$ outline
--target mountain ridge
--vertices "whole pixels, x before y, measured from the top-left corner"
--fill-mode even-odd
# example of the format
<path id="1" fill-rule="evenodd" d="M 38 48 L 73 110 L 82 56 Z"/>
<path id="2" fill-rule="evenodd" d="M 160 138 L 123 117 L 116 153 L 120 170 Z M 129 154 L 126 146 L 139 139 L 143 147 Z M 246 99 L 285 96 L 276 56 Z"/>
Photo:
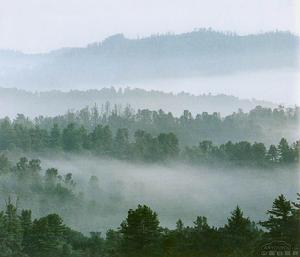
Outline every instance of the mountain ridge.
<path id="1" fill-rule="evenodd" d="M 298 57 L 299 37 L 287 32 L 272 32 L 254 35 L 239 35 L 231 33 L 225 33 L 208 30 L 199 30 L 192 33 L 157 35 L 140 39 L 128 39 L 122 34 L 113 35 L 100 42 L 92 44 L 82 48 L 64 48 L 41 54 L 24 54 L 12 51 L 5 53 L 0 50 L 0 85 L 4 87 L 15 87 L 29 89 L 60 89 L 67 85 L 77 88 L 85 89 L 149 79 L 171 78 L 195 76 L 215 76 L 243 71 L 251 71 L 281 69 L 296 69 L 298 65 Z"/>
<path id="2" fill-rule="evenodd" d="M 272 102 L 253 99 L 242 99 L 235 96 L 222 94 L 208 94 L 194 95 L 186 92 L 176 93 L 168 93 L 156 90 L 148 90 L 133 88 L 115 89 L 114 87 L 88 90 L 72 90 L 65 92 L 57 90 L 38 92 L 32 92 L 20 89 L 12 88 L 0 88 L 0 118 L 7 115 L 13 117 L 18 113 L 23 113 L 32 117 L 36 117 L 40 115 L 51 116 L 64 113 L 70 110 L 79 110 L 87 106 L 91 107 L 95 104 L 99 106 L 105 106 L 107 102 L 110 102 L 112 107 L 115 105 L 125 108 L 128 104 L 134 109 L 144 109 L 157 110 L 161 109 L 165 111 L 173 112 L 177 116 L 181 115 L 184 110 L 189 110 L 193 113 L 206 112 L 212 113 L 217 112 L 223 115 L 229 114 L 237 112 L 241 109 L 248 111 L 259 105 L 266 107 L 276 108 L 277 104 Z"/>

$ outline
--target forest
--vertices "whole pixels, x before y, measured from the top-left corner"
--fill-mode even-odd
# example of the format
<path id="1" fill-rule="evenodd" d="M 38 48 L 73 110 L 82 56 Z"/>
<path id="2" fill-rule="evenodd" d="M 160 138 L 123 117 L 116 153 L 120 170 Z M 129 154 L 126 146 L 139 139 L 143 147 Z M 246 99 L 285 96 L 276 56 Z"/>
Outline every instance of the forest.
<path id="1" fill-rule="evenodd" d="M 89 233 L 81 233 L 66 225 L 60 215 L 55 213 L 55 209 L 67 217 L 76 216 L 78 220 L 82 219 L 82 209 L 86 208 L 91 213 L 97 213 L 95 201 L 87 201 L 86 196 L 75 193 L 76 184 L 71 173 L 61 176 L 56 168 L 49 168 L 41 175 L 41 161 L 37 159 L 29 160 L 23 156 L 14 166 L 5 155 L 0 155 L 0 162 L 1 194 L 6 197 L 4 208 L 0 213 L 0 256 L 37 257 L 48 257 L 57 256 L 66 257 L 85 256 L 89 257 L 112 256 L 210 256 L 259 256 L 270 254 L 267 245 L 273 242 L 276 251 L 282 252 L 282 240 L 285 253 L 289 251 L 291 256 L 297 256 L 300 245 L 300 236 L 298 232 L 300 213 L 300 194 L 297 202 L 288 201 L 283 195 L 279 195 L 274 201 L 271 209 L 267 210 L 268 218 L 258 222 L 251 221 L 249 217 L 245 216 L 239 205 L 234 209 L 223 226 L 211 226 L 205 216 L 196 216 L 192 226 L 185 226 L 182 220 L 178 219 L 173 229 L 160 226 L 159 215 L 146 205 L 138 205 L 136 209 L 130 209 L 126 218 L 120 224 L 117 229 L 109 229 L 102 235 L 100 231 L 93 231 Z M 97 176 L 92 176 L 89 181 L 87 196 L 103 194 L 99 188 Z M 40 203 L 39 209 L 34 209 L 40 213 L 35 213 L 29 209 L 23 209 L 19 207 L 26 198 L 30 198 L 33 206 L 35 201 Z M 105 210 L 106 206 L 102 201 L 101 208 Z"/>
<path id="2" fill-rule="evenodd" d="M 196 141 L 210 140 L 218 144 L 224 143 L 228 141 L 248 141 L 252 142 L 259 141 L 268 144 L 273 144 L 283 137 L 290 141 L 297 141 L 300 136 L 298 128 L 298 124 L 300 115 L 299 107 L 287 108 L 280 106 L 276 108 L 267 108 L 258 106 L 248 112 L 238 111 L 226 116 L 222 116 L 216 112 L 212 113 L 204 112 L 194 115 L 188 110 L 184 110 L 181 115 L 177 117 L 170 112 L 166 112 L 162 110 L 154 111 L 147 109 L 139 109 L 136 111 L 129 106 L 112 105 L 108 102 L 99 107 L 95 106 L 91 108 L 86 107 L 78 111 L 69 111 L 65 114 L 52 117 L 46 116 L 38 116 L 34 119 L 30 119 L 24 115 L 18 114 L 13 121 L 6 118 L 1 120 L 1 124 L 5 126 L 16 126 L 17 124 L 27 128 L 35 128 L 44 129 L 48 131 L 57 124 L 59 129 L 64 129 L 69 125 L 73 123 L 75 127 L 85 129 L 88 133 L 95 129 L 96 125 L 109 126 L 114 136 L 118 129 L 128 129 L 129 137 L 132 139 L 136 131 L 142 130 L 155 136 L 161 133 L 174 133 L 178 139 L 181 147 L 194 145 Z"/>
<path id="3" fill-rule="evenodd" d="M 267 0 L 242 1 L 238 0 L 214 1 L 195 0 L 177 1 L 99 0 L 23 1 L 1 1 L 0 17 L 0 257 L 229 257 L 300 256 L 300 87 L 299 58 L 300 34 L 296 25 L 298 8 L 297 1 Z"/>
<path id="4" fill-rule="evenodd" d="M 295 141 L 289 144 L 287 138 L 281 138 L 281 134 L 277 135 L 275 130 L 273 136 L 270 127 L 278 128 L 284 124 L 291 129 L 291 133 L 285 133 L 292 138 L 296 138 L 296 133 L 292 128 L 297 126 L 299 119 L 299 107 L 285 109 L 281 107 L 272 109 L 259 106 L 247 113 L 241 111 L 223 118 L 217 113 L 210 114 L 206 113 L 199 114 L 195 117 L 188 111 L 184 111 L 183 115 L 177 118 L 170 113 L 166 113 L 162 111 L 139 110 L 135 113 L 129 106 L 122 111 L 116 106 L 112 111 L 108 103 L 101 112 L 96 106 L 90 110 L 86 108 L 75 113 L 70 111 L 65 115 L 53 117 L 37 117 L 33 121 L 20 114 L 13 120 L 6 118 L 0 120 L 0 150 L 31 152 L 41 153 L 50 152 L 68 152 L 72 153 L 89 152 L 94 154 L 95 156 L 150 163 L 179 160 L 193 164 L 207 164 L 224 163 L 247 166 L 251 165 L 263 167 L 285 164 L 296 164 L 299 160 L 299 141 Z M 257 141 L 267 137 L 266 143 Z M 194 140 L 198 137 L 198 143 Z"/>
<path id="5" fill-rule="evenodd" d="M 73 257 L 82 256 L 86 257 L 119 256 L 137 257 L 142 256 L 189 256 L 193 257 L 216 256 L 262 256 L 266 255 L 287 256 L 299 256 L 300 239 L 298 231 L 299 226 L 300 208 L 299 197 L 297 202 L 292 202 L 286 199 L 283 195 L 279 195 L 273 202 L 272 208 L 267 211 L 268 216 L 266 220 L 261 221 L 257 224 L 249 219 L 238 206 L 232 211 L 225 225 L 221 227 L 210 226 L 206 217 L 202 216 L 196 216 L 192 226 L 185 226 L 181 219 L 177 221 L 174 229 L 161 227 L 158 214 L 146 205 L 138 205 L 136 209 L 130 209 L 117 230 L 109 229 L 104 236 L 99 232 L 95 231 L 85 235 L 66 226 L 60 216 L 54 213 L 43 217 L 33 219 L 31 210 L 19 210 L 9 198 L 6 203 L 6 207 L 0 214 L 0 250 L 0 256 L 37 257 Z"/>
<path id="6" fill-rule="evenodd" d="M 193 257 L 216 256 L 255 256 L 270 255 L 270 248 L 297 256 L 300 245 L 299 229 L 300 194 L 297 201 L 290 195 L 298 192 L 298 172 L 300 141 L 290 141 L 278 132 L 297 139 L 294 129 L 299 121 L 299 108 L 285 108 L 281 106 L 273 109 L 258 106 L 246 114 L 242 111 L 223 117 L 217 113 L 192 115 L 187 109 L 179 118 L 163 111 L 134 110 L 130 107 L 112 106 L 108 103 L 101 107 L 85 108 L 79 111 L 53 117 L 40 116 L 32 119 L 20 114 L 13 120 L 7 117 L 0 120 L 0 186 L 1 190 L 0 235 L 0 257 L 68 257 L 83 256 L 92 257 L 189 256 Z M 226 222 L 223 204 L 214 207 L 218 215 L 210 215 L 206 208 L 210 193 L 214 204 L 230 202 L 230 207 L 237 198 L 248 211 L 255 206 L 254 220 L 244 214 L 240 205 L 234 207 Z M 196 216 L 185 226 L 182 219 L 192 218 L 185 213 L 195 213 L 194 206 L 201 215 L 201 210 L 209 216 L 210 224 L 206 216 Z M 228 192 L 232 182 L 237 189 L 221 198 L 217 196 L 224 189 Z M 260 203 L 251 203 L 260 193 L 265 196 Z M 181 180 L 184 191 L 189 186 L 191 192 L 181 191 L 176 177 Z M 157 183 L 155 188 L 152 183 L 154 177 L 163 181 L 163 186 Z M 265 201 L 278 194 L 271 207 Z M 255 195 L 245 181 L 250 185 L 257 184 Z M 240 186 L 248 190 L 248 194 L 242 195 Z M 129 211 L 123 221 L 121 215 L 125 209 Z M 79 173 L 73 175 L 74 166 L 78 166 Z M 170 225 L 176 215 L 178 220 L 176 224 Z M 194 194 L 205 202 L 195 201 Z M 180 203 L 180 211 L 176 210 L 176 202 Z M 158 202 L 154 200 L 157 194 L 161 194 Z M 219 190 L 210 191 L 213 185 Z M 161 212 L 156 213 L 151 204 Z M 168 194 L 175 195 L 168 199 Z M 215 222 L 221 217 L 221 222 Z M 132 195 L 133 190 L 137 198 Z"/>
<path id="7" fill-rule="evenodd" d="M 0 120 L 0 186 L 1 190 L 0 235 L 0 257 L 75 257 L 79 256 L 96 257 L 156 257 L 253 256 L 272 255 L 271 249 L 297 256 L 300 245 L 299 229 L 300 195 L 296 195 L 297 201 L 289 200 L 282 193 L 275 199 L 269 210 L 265 200 L 254 205 L 261 211 L 261 204 L 267 215 L 262 212 L 252 220 L 243 211 L 239 204 L 233 209 L 225 223 L 215 225 L 216 216 L 197 216 L 186 225 L 180 215 L 172 226 L 165 226 L 168 212 L 159 214 L 150 207 L 148 196 L 153 197 L 153 192 L 147 194 L 140 188 L 148 186 L 135 179 L 128 187 L 134 186 L 134 192 L 140 195 L 139 204 L 134 200 L 130 202 L 121 177 L 142 176 L 147 180 L 147 167 L 152 167 L 163 180 L 161 167 L 167 166 L 173 172 L 164 176 L 169 179 L 176 175 L 182 180 L 196 178 L 185 166 L 178 172 L 174 167 L 182 164 L 197 167 L 197 187 L 204 190 L 201 180 L 206 184 L 206 176 L 218 176 L 218 180 L 225 180 L 226 189 L 233 177 L 241 176 L 241 187 L 245 187 L 243 178 L 253 186 L 253 177 L 257 177 L 257 191 L 266 198 L 287 187 L 284 181 L 288 182 L 291 190 L 287 191 L 289 197 L 299 189 L 297 185 L 300 141 L 289 141 L 297 136 L 294 130 L 299 121 L 299 108 L 285 108 L 281 106 L 273 109 L 258 106 L 247 113 L 240 111 L 224 117 L 217 113 L 192 115 L 187 109 L 179 118 L 163 111 L 135 110 L 130 107 L 112 106 L 108 103 L 101 107 L 85 108 L 79 111 L 53 117 L 38 116 L 33 120 L 20 113 L 14 120 L 7 117 Z M 103 172 L 113 173 L 111 164 L 96 162 L 98 173 L 90 172 L 91 156 L 97 160 L 118 161 L 116 168 L 123 171 L 106 187 L 102 187 L 108 181 Z M 63 163 L 67 168 L 63 172 L 51 165 L 55 163 L 61 167 L 58 160 L 48 161 L 49 154 L 55 160 L 61 154 Z M 80 161 L 85 166 L 76 177 L 69 170 L 71 164 L 76 166 Z M 193 195 L 192 184 L 188 181 L 191 192 L 180 197 L 193 206 L 193 199 L 184 199 Z M 174 216 L 178 213 L 172 209 L 172 201 L 168 206 L 161 195 L 160 201 Z M 270 177 L 279 188 L 275 190 L 259 187 L 265 183 L 272 185 Z M 138 172 L 130 173 L 126 163 L 137 165 Z M 223 205 L 215 208 L 224 219 Z M 125 207 L 129 211 L 123 220 L 120 215 Z M 209 190 L 203 192 L 206 205 L 209 198 Z M 158 191 L 165 193 L 170 189 L 164 181 L 165 190 Z M 120 218 L 118 227 L 114 227 L 116 218 Z M 214 192 L 214 205 L 223 199 L 217 200 Z M 181 213 L 190 212 L 182 206 Z M 24 156 L 40 156 L 40 159 Z M 180 172 L 188 177 L 180 178 Z M 240 199 L 247 201 L 242 194 Z M 148 174 L 155 177 L 156 172 Z M 290 138 L 281 137 L 282 133 Z M 207 173 L 202 167 L 208 167 Z"/>

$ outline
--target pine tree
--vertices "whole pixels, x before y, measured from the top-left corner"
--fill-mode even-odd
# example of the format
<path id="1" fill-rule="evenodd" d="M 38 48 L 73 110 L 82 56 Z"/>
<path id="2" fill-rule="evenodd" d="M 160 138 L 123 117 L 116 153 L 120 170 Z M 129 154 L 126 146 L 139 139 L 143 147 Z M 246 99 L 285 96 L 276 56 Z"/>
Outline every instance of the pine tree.
<path id="1" fill-rule="evenodd" d="M 259 232 L 255 225 L 249 218 L 245 218 L 242 211 L 238 205 L 233 211 L 230 218 L 228 218 L 228 223 L 224 227 L 223 232 L 225 237 L 226 247 L 226 252 L 233 256 L 240 256 L 238 255 L 246 256 L 250 256 L 251 251 L 253 251 L 255 242 L 259 236 Z"/>
<path id="2" fill-rule="evenodd" d="M 276 240 L 283 240 L 289 243 L 294 242 L 293 235 L 293 213 L 294 211 L 291 202 L 289 201 L 281 194 L 280 196 L 273 201 L 272 209 L 267 211 L 269 215 L 269 219 L 266 221 L 260 222 L 261 225 L 268 230 L 268 235 L 271 239 Z"/>
<path id="3" fill-rule="evenodd" d="M 58 124 L 54 124 L 53 127 L 50 132 L 49 143 L 49 147 L 52 148 L 60 148 L 61 146 L 62 141 L 62 137 L 61 132 L 58 126 Z"/>
<path id="4" fill-rule="evenodd" d="M 122 222 L 120 231 L 123 236 L 123 243 L 124 251 L 129 255 L 133 255 L 137 254 L 141 256 L 146 256 L 150 254 L 154 256 L 156 251 L 160 233 L 159 232 L 159 221 L 156 213 L 152 211 L 149 207 L 145 206 L 138 205 L 138 208 L 135 210 L 130 209 L 127 216 L 126 220 Z"/>
<path id="5" fill-rule="evenodd" d="M 29 248 L 30 250 L 31 238 L 30 238 L 32 231 L 32 225 L 31 210 L 22 210 L 21 214 L 20 219 L 22 230 L 22 245 L 25 253 L 29 254 L 30 253 Z"/>
<path id="6" fill-rule="evenodd" d="M 6 204 L 6 210 L 3 217 L 4 225 L 4 231 L 6 231 L 6 243 L 7 247 L 11 249 L 12 255 L 13 256 L 17 256 L 21 255 L 22 249 L 22 230 L 21 223 L 17 214 L 17 209 L 11 202 L 10 198 L 9 198 L 7 203 Z"/>
<path id="7" fill-rule="evenodd" d="M 62 219 L 56 214 L 51 214 L 47 216 L 34 221 L 32 227 L 31 242 L 30 251 L 32 255 L 38 257 L 43 256 L 48 257 L 57 256 L 61 253 L 64 242 L 64 233 L 66 229 L 62 222 Z"/>

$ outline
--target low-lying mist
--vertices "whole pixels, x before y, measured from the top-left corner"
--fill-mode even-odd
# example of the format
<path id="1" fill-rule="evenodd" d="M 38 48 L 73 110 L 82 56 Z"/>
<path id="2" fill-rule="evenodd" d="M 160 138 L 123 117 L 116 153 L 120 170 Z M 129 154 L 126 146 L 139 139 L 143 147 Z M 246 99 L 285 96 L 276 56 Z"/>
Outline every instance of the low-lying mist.
<path id="1" fill-rule="evenodd" d="M 0 117 L 15 117 L 18 113 L 22 113 L 32 118 L 42 115 L 45 116 L 54 116 L 65 113 L 69 110 L 73 110 L 77 111 L 87 106 L 93 107 L 96 103 L 100 107 L 108 101 L 113 105 L 121 105 L 124 107 L 128 105 L 135 109 L 148 109 L 155 110 L 162 109 L 167 112 L 171 112 L 176 116 L 182 115 L 183 110 L 188 110 L 195 115 L 202 112 L 219 112 L 222 116 L 228 115 L 241 109 L 246 113 L 258 105 L 274 108 L 280 104 L 287 106 L 300 105 L 299 73 L 288 70 L 272 70 L 274 71 L 244 72 L 215 76 L 174 77 L 132 81 L 122 83 L 100 84 L 92 84 L 86 83 L 81 86 L 75 86 L 73 82 L 57 88 L 58 91 L 43 88 L 17 87 L 28 91 L 18 90 L 4 84 L 0 84 Z M 113 91 L 111 85 L 115 88 Z M 31 89 L 36 92 L 30 92 Z"/>
<path id="2" fill-rule="evenodd" d="M 299 72 L 296 72 L 286 69 L 280 70 L 259 71 L 253 72 L 239 72 L 230 74 L 215 76 L 207 76 L 172 78 L 158 79 L 131 83 L 130 86 L 145 89 L 151 89 L 164 91 L 168 92 L 171 88 L 172 92 L 178 93 L 184 91 L 196 95 L 206 93 L 232 95 L 239 97 L 241 99 L 254 99 L 267 101 L 279 104 L 290 105 L 299 105 L 300 93 L 299 81 L 300 77 Z"/>
<path id="3" fill-rule="evenodd" d="M 186 225 L 191 225 L 195 218 L 200 215 L 207 216 L 210 224 L 215 225 L 223 225 L 230 213 L 238 204 L 243 210 L 245 215 L 256 221 L 264 219 L 267 210 L 271 208 L 272 202 L 281 192 L 289 199 L 294 200 L 299 189 L 299 170 L 295 169 L 257 170 L 241 168 L 230 169 L 222 168 L 194 167 L 176 163 L 165 165 L 149 165 L 128 163 L 120 161 L 99 159 L 89 156 L 67 155 L 59 157 L 41 157 L 43 171 L 51 167 L 56 167 L 61 175 L 71 172 L 76 183 L 76 192 L 81 195 L 81 199 L 90 198 L 92 206 L 88 210 L 78 209 L 78 215 L 74 220 L 74 213 L 70 213 L 70 217 L 64 213 L 63 218 L 68 225 L 83 232 L 96 231 L 105 231 L 110 228 L 117 228 L 126 215 L 129 208 L 134 208 L 139 204 L 146 204 L 158 213 L 162 226 L 173 227 L 180 217 Z M 41 204 L 28 198 L 28 202 L 19 202 L 19 208 L 31 207 Z M 94 190 L 90 190 L 91 183 L 90 176 L 97 176 L 98 180 L 94 180 Z"/>

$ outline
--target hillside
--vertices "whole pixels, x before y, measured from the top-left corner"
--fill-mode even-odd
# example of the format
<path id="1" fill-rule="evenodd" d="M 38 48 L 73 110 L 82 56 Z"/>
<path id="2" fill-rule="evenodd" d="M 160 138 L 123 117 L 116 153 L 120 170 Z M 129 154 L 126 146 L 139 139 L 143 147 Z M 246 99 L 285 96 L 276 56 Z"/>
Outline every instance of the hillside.
<path id="1" fill-rule="evenodd" d="M 163 35 L 157 35 L 140 39 L 129 39 L 120 34 L 112 36 L 99 43 L 91 44 L 83 48 L 64 48 L 44 54 L 27 54 L 10 51 L 0 51 L 0 86 L 5 87 L 14 87 L 30 89 L 36 89 L 81 88 L 98 88 L 104 85 L 110 85 L 152 79 L 203 76 L 213 76 L 244 71 L 254 71 L 280 69 L 295 69 L 297 65 L 297 58 L 299 43 L 299 38 L 287 32 L 275 32 L 253 35 L 239 35 L 202 29 L 193 32 L 176 35 L 171 34 Z"/>
<path id="2" fill-rule="evenodd" d="M 111 106 L 119 105 L 125 108 L 128 104 L 134 109 L 144 109 L 157 110 L 162 109 L 168 112 L 173 112 L 175 116 L 181 115 L 184 110 L 188 110 L 195 114 L 203 112 L 207 112 L 211 113 L 216 112 L 225 115 L 236 112 L 240 109 L 247 112 L 258 105 L 266 107 L 276 107 L 276 104 L 265 101 L 243 99 L 233 96 L 221 94 L 217 95 L 206 94 L 198 95 L 194 95 L 182 92 L 177 94 L 173 93 L 167 93 L 152 90 L 148 91 L 141 89 L 134 89 L 126 88 L 117 90 L 113 88 L 104 88 L 100 90 L 90 90 L 84 91 L 74 90 L 66 92 L 58 91 L 33 92 L 16 89 L 0 88 L 0 117 L 6 116 L 15 117 L 17 113 L 22 113 L 31 117 L 35 117 L 40 115 L 49 116 L 54 116 L 59 114 L 63 114 L 68 110 L 78 110 L 88 106 L 92 107 L 96 104 L 98 107 L 105 106 L 106 102 L 110 102 Z"/>

